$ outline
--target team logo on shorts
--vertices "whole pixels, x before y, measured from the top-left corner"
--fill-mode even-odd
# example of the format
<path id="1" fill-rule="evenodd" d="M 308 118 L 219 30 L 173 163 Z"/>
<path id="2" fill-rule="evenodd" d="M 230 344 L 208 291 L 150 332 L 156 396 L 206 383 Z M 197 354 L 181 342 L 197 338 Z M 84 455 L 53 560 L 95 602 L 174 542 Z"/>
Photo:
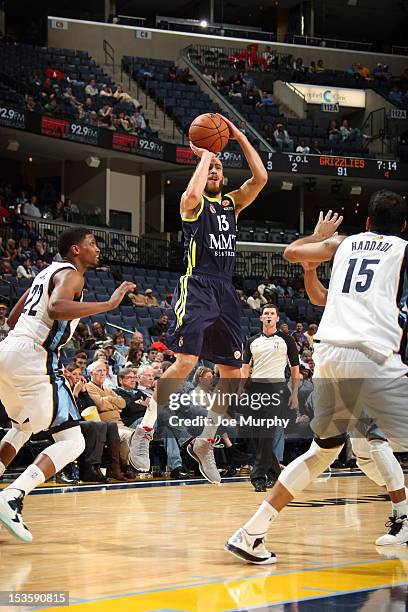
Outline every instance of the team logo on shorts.
<path id="1" fill-rule="evenodd" d="M 183 336 L 180 336 L 178 343 L 178 347 L 179 345 L 180 349 L 183 345 L 184 341 Z"/>
<path id="2" fill-rule="evenodd" d="M 238 350 L 237 349 L 234 353 L 234 358 L 236 359 L 240 359 L 241 357 L 241 352 Z"/>
<path id="3" fill-rule="evenodd" d="M 214 204 L 210 204 L 209 208 L 212 213 L 215 214 L 216 214 L 216 210 L 214 206 L 212 205 Z"/>

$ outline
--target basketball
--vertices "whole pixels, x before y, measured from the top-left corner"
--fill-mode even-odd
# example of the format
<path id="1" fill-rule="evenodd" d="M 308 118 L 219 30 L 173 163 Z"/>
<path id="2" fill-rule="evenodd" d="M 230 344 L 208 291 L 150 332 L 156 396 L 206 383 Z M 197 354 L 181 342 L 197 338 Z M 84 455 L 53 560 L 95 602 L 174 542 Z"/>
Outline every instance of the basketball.
<path id="1" fill-rule="evenodd" d="M 207 113 L 196 117 L 189 127 L 189 139 L 195 146 L 209 150 L 213 153 L 217 153 L 223 150 L 229 139 L 229 128 L 226 122 L 219 115 L 211 113 Z"/>

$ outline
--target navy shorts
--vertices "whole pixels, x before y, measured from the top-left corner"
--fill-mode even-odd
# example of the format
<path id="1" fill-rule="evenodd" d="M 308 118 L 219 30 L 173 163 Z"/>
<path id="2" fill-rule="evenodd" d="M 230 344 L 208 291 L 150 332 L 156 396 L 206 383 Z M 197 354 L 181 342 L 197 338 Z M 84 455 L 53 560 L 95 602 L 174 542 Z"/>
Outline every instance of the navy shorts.
<path id="1" fill-rule="evenodd" d="M 175 319 L 170 326 L 166 339 L 166 346 L 176 353 L 184 353 L 194 355 L 218 364 L 240 367 L 242 363 L 243 340 L 240 320 L 242 308 L 235 289 L 230 280 L 204 274 L 182 275 L 174 292 L 172 306 L 175 313 Z"/>

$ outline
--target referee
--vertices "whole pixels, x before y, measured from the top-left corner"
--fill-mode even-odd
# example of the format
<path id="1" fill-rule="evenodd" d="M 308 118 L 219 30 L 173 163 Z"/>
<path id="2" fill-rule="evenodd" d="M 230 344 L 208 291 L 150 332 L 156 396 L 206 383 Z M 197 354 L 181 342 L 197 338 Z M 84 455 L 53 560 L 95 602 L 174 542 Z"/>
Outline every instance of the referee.
<path id="1" fill-rule="evenodd" d="M 277 324 L 279 320 L 279 310 L 274 304 L 267 304 L 262 307 L 260 318 L 262 325 L 262 331 L 248 339 L 243 356 L 242 375 L 244 379 L 250 378 L 250 393 L 269 393 L 280 392 L 282 399 L 278 407 L 269 406 L 260 411 L 263 417 L 280 417 L 285 405 L 292 409 L 298 409 L 298 400 L 297 396 L 299 380 L 299 356 L 295 341 L 290 335 L 277 330 Z M 273 451 L 273 440 L 275 427 L 270 427 L 263 437 L 256 438 L 256 458 L 253 470 L 251 474 L 251 481 L 256 492 L 265 492 L 268 480 L 276 481 L 281 470 L 279 463 Z M 291 385 L 292 391 L 290 395 L 285 379 L 285 371 L 288 361 L 291 369 Z"/>

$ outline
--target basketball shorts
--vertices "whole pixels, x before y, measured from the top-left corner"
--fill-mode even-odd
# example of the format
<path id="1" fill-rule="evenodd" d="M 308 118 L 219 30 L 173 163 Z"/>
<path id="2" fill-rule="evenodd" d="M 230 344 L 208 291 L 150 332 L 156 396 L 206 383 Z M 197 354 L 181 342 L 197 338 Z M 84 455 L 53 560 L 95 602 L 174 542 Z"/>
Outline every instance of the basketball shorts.
<path id="1" fill-rule="evenodd" d="M 31 340 L 9 337 L 0 343 L 0 397 L 10 419 L 18 424 L 29 423 L 30 431 L 37 433 L 43 430 L 54 432 L 76 425 L 81 418 L 68 384 L 65 379 L 58 371 L 58 359 L 55 353 L 49 352 Z"/>
<path id="2" fill-rule="evenodd" d="M 174 292 L 172 305 L 175 315 L 175 319 L 168 331 L 165 344 L 176 353 L 191 354 L 218 364 L 240 367 L 242 363 L 243 340 L 240 320 L 242 308 L 235 289 L 230 280 L 226 280 L 213 276 L 201 274 L 196 274 L 189 276 L 182 276 Z"/>
<path id="3" fill-rule="evenodd" d="M 378 436 L 387 438 L 395 449 L 408 450 L 408 368 L 402 361 L 398 354 L 393 354 L 381 364 L 375 362 L 359 349 L 334 346 L 327 343 L 320 343 L 315 346 L 314 356 L 315 364 L 313 401 L 314 409 L 314 417 L 310 425 L 315 434 L 324 439 L 360 429 L 363 421 L 368 427 L 361 432 L 362 436 L 369 434 L 371 424 L 375 423 L 376 428 L 371 433 L 376 438 L 375 431 L 380 430 Z"/>

